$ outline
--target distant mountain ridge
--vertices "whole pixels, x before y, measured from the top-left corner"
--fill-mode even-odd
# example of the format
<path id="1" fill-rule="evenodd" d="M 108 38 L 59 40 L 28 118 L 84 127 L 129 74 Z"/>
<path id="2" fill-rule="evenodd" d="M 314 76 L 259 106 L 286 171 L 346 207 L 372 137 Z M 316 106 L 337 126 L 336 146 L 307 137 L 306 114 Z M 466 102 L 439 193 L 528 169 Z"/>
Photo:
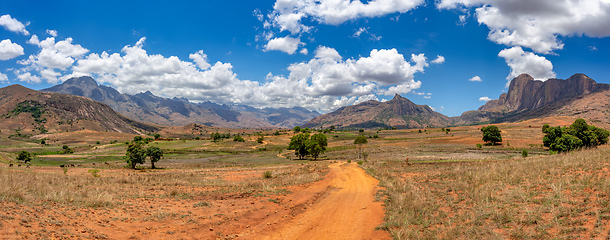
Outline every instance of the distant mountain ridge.
<path id="1" fill-rule="evenodd" d="M 428 105 L 417 105 L 400 95 L 396 94 L 392 100 L 384 102 L 374 101 L 372 100 L 355 105 L 342 107 L 333 112 L 323 115 L 317 117 L 308 122 L 304 127 L 327 128 L 331 126 L 338 128 L 373 128 L 386 127 L 409 128 L 439 127 L 451 125 L 452 121 L 449 117 L 434 111 Z"/>
<path id="2" fill-rule="evenodd" d="M 0 113 L 2 120 L 0 123 L 0 129 L 17 132 L 25 135 L 71 131 L 89 130 L 103 132 L 115 132 L 135 134 L 141 134 L 145 132 L 151 132 L 160 130 L 156 126 L 140 123 L 127 118 L 119 114 L 107 105 L 87 98 L 65 94 L 35 91 L 19 85 L 13 85 L 0 89 Z"/>
<path id="3" fill-rule="evenodd" d="M 111 87 L 100 85 L 92 78 L 88 76 L 68 79 L 63 83 L 40 91 L 63 93 L 86 97 L 106 104 L 118 112 L 129 118 L 139 121 L 168 126 L 181 126 L 193 123 L 216 127 L 229 128 L 291 128 L 298 125 L 303 125 L 309 120 L 321 114 L 302 108 L 271 108 L 257 109 L 252 107 L 240 105 L 231 106 L 218 104 L 210 102 L 192 103 L 184 98 L 166 98 L 155 96 L 149 91 L 133 95 L 123 94 Z"/>
<path id="4" fill-rule="evenodd" d="M 499 98 L 489 101 L 477 110 L 464 112 L 461 116 L 450 118 L 434 111 L 427 105 L 417 105 L 397 94 L 390 102 L 369 101 L 355 105 L 340 108 L 333 112 L 315 118 L 303 126 L 310 127 L 365 128 L 390 127 L 407 128 L 439 127 L 491 123 L 512 122 L 535 118 L 558 116 L 570 116 L 588 118 L 599 125 L 610 127 L 610 85 L 596 82 L 584 74 L 575 74 L 566 80 L 554 79 L 543 81 L 534 80 L 530 75 L 522 74 L 511 81 L 508 92 L 501 94 Z"/>

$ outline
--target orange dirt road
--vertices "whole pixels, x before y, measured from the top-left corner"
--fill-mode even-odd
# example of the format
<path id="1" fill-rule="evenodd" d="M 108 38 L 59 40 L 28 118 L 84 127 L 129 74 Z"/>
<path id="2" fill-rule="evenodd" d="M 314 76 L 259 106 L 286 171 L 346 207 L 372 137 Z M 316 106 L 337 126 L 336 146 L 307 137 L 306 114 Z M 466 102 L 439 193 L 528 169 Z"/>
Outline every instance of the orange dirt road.
<path id="1" fill-rule="evenodd" d="M 326 197 L 315 203 L 306 211 L 289 220 L 271 232 L 265 232 L 270 235 L 262 236 L 257 239 L 314 239 L 318 240 L 329 239 L 390 239 L 389 234 L 382 230 L 374 230 L 383 222 L 384 210 L 381 202 L 375 202 L 374 196 L 378 188 L 378 180 L 370 176 L 355 163 L 348 164 L 338 163 L 330 165 L 329 183 L 333 188 Z"/>

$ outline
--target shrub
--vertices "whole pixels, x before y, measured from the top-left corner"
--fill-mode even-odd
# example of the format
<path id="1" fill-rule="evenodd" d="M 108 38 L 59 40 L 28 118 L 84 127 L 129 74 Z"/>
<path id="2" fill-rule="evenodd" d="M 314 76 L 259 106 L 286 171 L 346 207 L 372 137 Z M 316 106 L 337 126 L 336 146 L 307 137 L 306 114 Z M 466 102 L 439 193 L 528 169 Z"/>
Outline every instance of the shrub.
<path id="1" fill-rule="evenodd" d="M 364 161 L 357 161 L 358 166 L 359 165 L 362 165 Z"/>
<path id="2" fill-rule="evenodd" d="M 98 145 L 102 143 L 100 141 L 96 141 L 97 146 Z"/>
<path id="3" fill-rule="evenodd" d="M 100 175 L 98 173 L 101 171 L 98 169 L 89 169 L 88 172 L 92 174 L 93 177 L 100 177 Z"/>
<path id="4" fill-rule="evenodd" d="M 263 143 L 264 141 L 264 135 L 263 137 L 262 135 L 257 138 L 257 143 Z"/>
<path id="5" fill-rule="evenodd" d="M 241 142 L 245 142 L 245 140 L 242 136 L 238 135 L 235 135 L 233 139 L 233 141 Z"/>
<path id="6" fill-rule="evenodd" d="M 351 159 L 349 159 L 348 158 L 347 163 L 351 163 Z"/>
<path id="7" fill-rule="evenodd" d="M 482 148 L 482 144 L 476 144 L 476 146 L 479 150 L 480 149 Z"/>
<path id="8" fill-rule="evenodd" d="M 264 177 L 262 178 L 269 179 L 273 177 L 272 171 L 268 170 L 269 171 L 265 171 L 262 176 Z"/>
<path id="9" fill-rule="evenodd" d="M 522 157 L 525 157 L 523 158 L 528 157 L 528 151 L 527 150 L 523 150 L 522 153 Z"/>
<path id="10" fill-rule="evenodd" d="M 24 150 L 20 151 L 17 157 L 17 161 L 18 160 L 28 163 L 27 162 L 31 161 L 32 157 L 32 154 Z"/>
<path id="11" fill-rule="evenodd" d="M 584 119 L 577 119 L 573 124 L 568 127 L 551 127 L 547 124 L 543 125 L 542 130 L 545 135 L 543 138 L 543 143 L 545 147 L 549 147 L 550 150 L 560 152 L 567 152 L 584 147 L 589 148 L 604 144 L 608 142 L 608 137 L 610 134 L 607 130 L 588 125 Z"/>

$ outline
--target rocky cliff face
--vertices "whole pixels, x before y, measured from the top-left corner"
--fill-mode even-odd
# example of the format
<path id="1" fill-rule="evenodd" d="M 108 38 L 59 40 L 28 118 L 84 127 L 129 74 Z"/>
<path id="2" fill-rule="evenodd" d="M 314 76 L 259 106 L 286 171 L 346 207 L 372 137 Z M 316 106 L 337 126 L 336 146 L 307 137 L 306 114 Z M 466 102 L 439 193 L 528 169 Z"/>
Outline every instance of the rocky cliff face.
<path id="1" fill-rule="evenodd" d="M 182 98 L 166 98 L 155 96 L 150 91 L 133 95 L 122 94 L 110 87 L 97 84 L 93 78 L 85 76 L 77 78 L 72 78 L 59 85 L 41 91 L 62 93 L 86 97 L 106 104 L 127 117 L 139 121 L 168 126 L 180 126 L 195 123 L 210 126 L 228 128 L 291 128 L 297 125 L 302 125 L 314 117 L 319 116 L 319 113 L 301 108 L 282 108 L 278 109 L 272 108 L 258 109 L 246 106 L 233 106 L 221 105 L 209 102 L 196 104 Z"/>
<path id="2" fill-rule="evenodd" d="M 308 122 L 304 127 L 319 127 L 326 128 L 332 126 L 339 128 L 367 128 L 386 127 L 409 128 L 437 127 L 450 125 L 451 121 L 448 117 L 434 111 L 428 105 L 417 105 L 400 95 L 396 95 L 392 100 L 386 102 L 370 101 L 364 102 L 357 105 L 342 107 L 333 112 L 317 117 Z"/>
<path id="3" fill-rule="evenodd" d="M 478 111 L 469 111 L 462 114 L 459 118 L 455 119 L 455 124 L 470 124 L 480 122 L 491 122 L 514 121 L 538 117 L 560 115 L 566 115 L 568 111 L 564 109 L 571 109 L 570 105 L 575 101 L 580 99 L 587 98 L 595 94 L 610 90 L 610 85 L 597 83 L 595 81 L 584 74 L 575 74 L 566 80 L 556 79 L 550 79 L 544 82 L 535 80 L 530 76 L 526 74 L 522 74 L 510 82 L 508 93 L 502 93 L 498 99 L 489 101 L 478 109 Z"/>
<path id="4" fill-rule="evenodd" d="M 583 74 L 575 74 L 566 80 L 556 79 L 550 79 L 544 82 L 535 80 L 527 74 L 523 74 L 512 80 L 510 84 L 508 93 L 501 94 L 499 99 L 490 101 L 478 109 L 484 111 L 508 111 L 535 110 L 559 100 L 571 98 L 578 96 L 606 90 L 610 89 L 610 85 L 606 84 L 597 84 L 594 80 Z"/>

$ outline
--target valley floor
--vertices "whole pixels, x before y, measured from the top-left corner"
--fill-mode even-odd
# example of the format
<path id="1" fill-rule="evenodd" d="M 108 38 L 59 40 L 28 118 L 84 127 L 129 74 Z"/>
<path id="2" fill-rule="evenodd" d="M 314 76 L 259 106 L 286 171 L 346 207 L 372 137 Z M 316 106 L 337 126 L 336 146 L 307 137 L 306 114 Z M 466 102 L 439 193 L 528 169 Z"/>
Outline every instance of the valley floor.
<path id="1" fill-rule="evenodd" d="M 330 143 L 326 152 L 319 161 L 295 160 L 292 152 L 285 150 L 293 132 L 266 133 L 263 143 L 256 143 L 257 135 L 247 136 L 245 142 L 198 140 L 156 141 L 149 144 L 164 149 L 166 156 L 158 165 L 161 169 L 143 168 L 139 170 L 125 169 L 121 160 L 126 148 L 124 142 L 133 136 L 117 137 L 109 143 L 97 143 L 94 135 L 83 142 L 65 138 L 44 147 L 27 140 L 16 140 L 0 135 L 0 184 L 0 238 L 55 239 L 310 239 L 525 239 L 577 238 L 606 239 L 610 233 L 610 147 L 606 146 L 572 153 L 552 155 L 543 149 L 541 127 L 545 123 L 564 126 L 574 119 L 541 119 L 516 123 L 498 124 L 504 140 L 500 146 L 482 146 L 480 126 L 455 127 L 450 129 L 337 131 L 327 134 Z M 8 165 L 22 148 L 38 153 L 29 168 Z M 352 143 L 360 133 L 370 137 L 367 144 L 360 149 Z M 61 145 L 68 141 L 75 154 L 61 154 Z M 57 165 L 76 165 L 65 170 Z M 524 150 L 529 153 L 527 157 L 521 156 Z"/>

